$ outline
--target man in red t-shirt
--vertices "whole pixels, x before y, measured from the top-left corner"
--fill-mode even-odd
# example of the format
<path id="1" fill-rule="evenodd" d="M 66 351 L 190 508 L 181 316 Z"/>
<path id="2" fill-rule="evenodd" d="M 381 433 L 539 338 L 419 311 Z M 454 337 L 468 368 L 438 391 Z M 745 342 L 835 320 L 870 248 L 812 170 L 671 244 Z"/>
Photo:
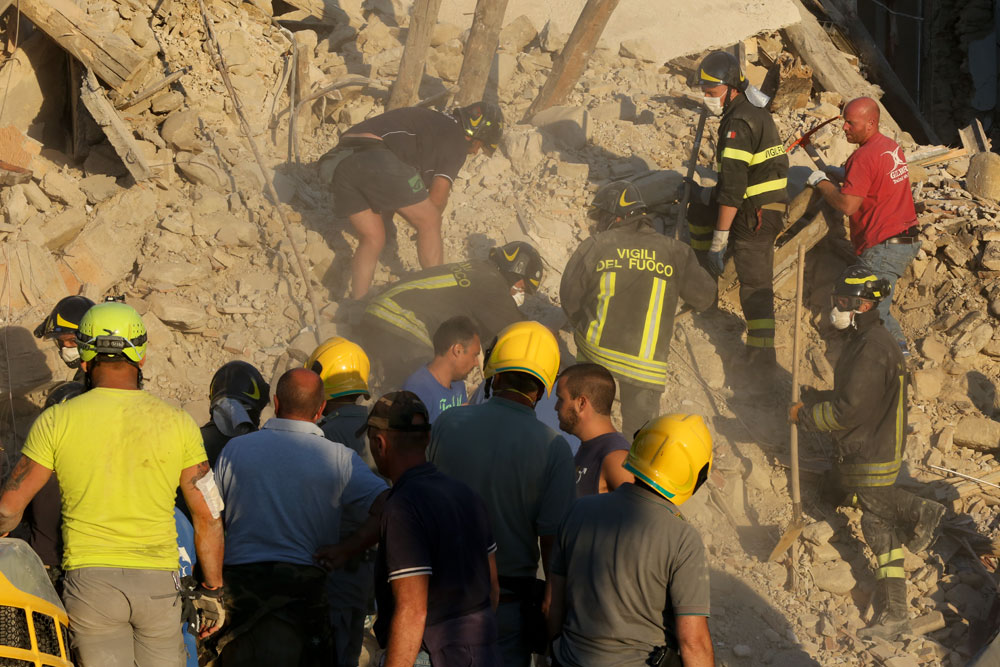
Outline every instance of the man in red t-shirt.
<path id="1" fill-rule="evenodd" d="M 844 169 L 829 168 L 825 171 L 814 171 L 807 183 L 820 191 L 827 203 L 850 217 L 851 240 L 859 257 L 878 277 L 888 280 L 892 289 L 920 249 L 916 216 L 905 158 L 899 144 L 879 132 L 880 109 L 876 101 L 866 96 L 851 101 L 844 108 L 844 129 L 847 140 L 860 146 L 848 159 Z M 904 352 L 908 354 L 907 343 L 899 324 L 890 314 L 891 296 L 879 302 L 880 316 Z M 831 176 L 842 182 L 839 187 L 830 181 Z"/>

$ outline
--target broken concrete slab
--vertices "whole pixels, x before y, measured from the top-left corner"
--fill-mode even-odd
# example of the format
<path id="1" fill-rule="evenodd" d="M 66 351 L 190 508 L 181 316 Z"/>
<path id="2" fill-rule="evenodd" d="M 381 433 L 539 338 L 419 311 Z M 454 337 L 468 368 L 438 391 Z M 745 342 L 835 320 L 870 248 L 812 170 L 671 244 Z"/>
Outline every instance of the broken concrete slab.
<path id="1" fill-rule="evenodd" d="M 961 418 L 955 428 L 954 435 L 954 443 L 980 451 L 991 451 L 1000 446 L 1000 422 L 978 415 L 966 415 Z"/>
<path id="2" fill-rule="evenodd" d="M 155 294 L 149 298 L 150 309 L 164 324 L 181 331 L 191 331 L 201 328 L 206 324 L 208 317 L 204 307 L 189 302 L 175 295 Z"/>
<path id="3" fill-rule="evenodd" d="M 40 230 L 45 240 L 45 247 L 54 251 L 60 249 L 72 241 L 87 224 L 87 218 L 83 208 L 67 208 L 66 210 L 46 219 L 41 226 Z"/>
<path id="4" fill-rule="evenodd" d="M 44 176 L 39 184 L 44 193 L 52 199 L 72 207 L 83 207 L 86 203 L 86 197 L 75 182 L 57 171 L 51 171 Z"/>

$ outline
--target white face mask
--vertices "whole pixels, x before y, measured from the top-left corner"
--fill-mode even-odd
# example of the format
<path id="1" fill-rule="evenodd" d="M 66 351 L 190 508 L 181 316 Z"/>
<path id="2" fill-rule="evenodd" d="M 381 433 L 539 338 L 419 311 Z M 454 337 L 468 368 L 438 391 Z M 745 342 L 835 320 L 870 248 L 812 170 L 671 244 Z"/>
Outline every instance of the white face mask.
<path id="1" fill-rule="evenodd" d="M 855 311 L 842 311 L 835 307 L 831 309 L 829 318 L 832 325 L 839 330 L 843 330 L 849 327 L 853 324 L 854 314 Z"/>
<path id="2" fill-rule="evenodd" d="M 80 356 L 79 349 L 75 347 L 60 347 L 60 356 L 64 362 L 66 364 L 72 368 L 74 368 L 80 363 Z"/>
<path id="3" fill-rule="evenodd" d="M 723 99 L 722 97 L 712 97 L 704 94 L 703 99 L 704 106 L 711 116 L 721 116 L 724 110 Z"/>
<path id="4" fill-rule="evenodd" d="M 512 293 L 512 297 L 517 307 L 521 307 L 524 303 L 526 295 L 524 290 L 519 288 L 514 288 L 514 292 Z"/>

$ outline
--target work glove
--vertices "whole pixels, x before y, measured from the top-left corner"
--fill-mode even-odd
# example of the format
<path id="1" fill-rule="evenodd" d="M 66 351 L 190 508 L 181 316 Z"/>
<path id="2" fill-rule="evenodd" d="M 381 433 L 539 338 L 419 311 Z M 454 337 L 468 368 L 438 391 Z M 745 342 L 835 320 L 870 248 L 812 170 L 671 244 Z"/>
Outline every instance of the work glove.
<path id="1" fill-rule="evenodd" d="M 790 405 L 788 415 L 788 419 L 789 423 L 794 424 L 798 424 L 798 414 L 800 410 L 803 406 L 803 402 L 800 401 Z"/>
<path id="2" fill-rule="evenodd" d="M 195 610 L 197 617 L 195 628 L 199 637 L 203 638 L 215 632 L 224 625 L 226 618 L 226 611 L 224 601 L 224 589 L 221 587 L 215 590 L 208 589 L 204 585 L 200 585 L 192 593 L 192 604 Z"/>
<path id="3" fill-rule="evenodd" d="M 806 182 L 807 185 L 815 188 L 819 182 L 824 181 L 829 181 L 829 177 L 824 171 L 820 170 L 814 170 L 808 178 Z"/>
<path id="4" fill-rule="evenodd" d="M 707 254 L 707 258 L 708 268 L 710 272 L 716 278 L 722 275 L 724 268 L 724 261 L 726 250 L 728 244 L 729 230 L 716 230 L 713 235 L 712 243 Z"/>

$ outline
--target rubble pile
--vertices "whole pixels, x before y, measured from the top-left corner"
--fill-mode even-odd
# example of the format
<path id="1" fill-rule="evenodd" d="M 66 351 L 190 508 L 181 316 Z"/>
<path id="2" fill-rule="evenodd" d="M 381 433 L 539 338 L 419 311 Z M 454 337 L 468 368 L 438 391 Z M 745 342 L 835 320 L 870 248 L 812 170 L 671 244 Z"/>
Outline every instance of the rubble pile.
<path id="1" fill-rule="evenodd" d="M 351 333 L 337 309 L 349 286 L 349 259 L 356 241 L 346 222 L 332 219 L 329 178 L 316 164 L 349 126 L 382 112 L 402 54 L 408 17 L 398 3 L 375 0 L 332 21 L 274 21 L 271 2 L 206 1 L 229 73 L 294 232 L 286 237 L 208 48 L 197 0 L 93 0 L 80 3 L 103 30 L 129 40 L 154 64 L 129 95 L 107 94 L 130 133 L 116 145 L 94 124 L 85 160 L 0 129 L 0 159 L 16 148 L 32 178 L 0 190 L 0 310 L 8 359 L 0 354 L 0 392 L 18 396 L 0 416 L 0 436 L 9 455 L 16 452 L 49 387 L 68 375 L 54 350 L 36 343 L 29 333 L 60 297 L 80 291 L 94 299 L 120 293 L 141 312 L 150 334 L 146 387 L 206 421 L 208 381 L 216 368 L 234 358 L 247 359 L 271 378 L 304 361 L 317 342 L 306 289 L 318 292 L 323 306 L 318 336 Z M 991 553 L 1000 491 L 929 467 L 938 466 L 998 483 L 1000 340 L 1000 170 L 992 153 L 910 168 L 923 231 L 920 256 L 898 285 L 897 312 L 912 347 L 909 438 L 903 483 L 950 505 L 949 529 L 926 558 L 906 554 L 910 597 L 919 613 L 916 635 L 899 642 L 863 642 L 854 634 L 870 620 L 871 555 L 860 539 L 857 511 L 834 507 L 820 492 L 831 452 L 829 442 L 812 435 L 803 441 L 804 508 L 811 521 L 790 564 L 766 561 L 789 517 L 786 396 L 748 394 L 728 373 L 729 362 L 741 350 L 743 327 L 737 306 L 724 299 L 718 312 L 679 317 L 664 408 L 706 414 L 717 437 L 715 469 L 709 485 L 684 508 L 705 539 L 713 567 L 713 634 L 720 664 L 885 664 L 963 664 L 992 600 L 993 577 L 970 552 Z M 597 187 L 611 180 L 660 170 L 665 201 L 678 199 L 700 110 L 688 84 L 692 59 L 660 65 L 641 41 L 600 46 L 565 104 L 523 119 L 567 37 L 552 24 L 537 26 L 521 15 L 506 22 L 487 94 L 496 94 L 509 123 L 499 151 L 469 159 L 451 198 L 444 225 L 446 258 L 484 257 L 491 246 L 523 238 L 538 245 L 548 268 L 539 293 L 528 300 L 525 311 L 554 328 L 566 323 L 557 301 L 561 269 L 590 230 L 586 210 Z M 840 93 L 800 89 L 805 66 L 777 32 L 747 40 L 750 80 L 770 92 L 787 92 L 775 118 L 787 143 L 839 112 Z M 826 321 L 829 286 L 851 256 L 836 232 L 808 254 L 803 384 L 831 388 L 838 341 Z M 436 96 L 457 81 L 468 26 L 437 25 L 419 95 Z M 410 227 L 400 221 L 374 278 L 379 286 L 418 266 Z M 295 123 L 297 139 L 289 144 L 289 78 L 314 93 L 348 77 L 366 78 L 306 103 Z M 792 286 L 778 285 L 778 356 L 783 368 L 791 368 Z M 816 133 L 813 140 L 830 164 L 841 164 L 852 149 L 835 123 Z M 697 182 L 711 186 L 716 120 L 709 121 L 698 157 Z M 793 191 L 801 189 L 812 163 L 799 151 L 791 153 Z M 128 99 L 185 67 L 180 78 L 129 107 Z M 292 241 L 304 251 L 310 273 L 304 285 L 291 258 Z M 140 154 L 150 173 L 137 179 L 127 156 Z M 910 156 L 925 150 L 903 135 L 896 137 Z M 679 211 L 669 204 L 660 212 L 669 231 Z"/>

